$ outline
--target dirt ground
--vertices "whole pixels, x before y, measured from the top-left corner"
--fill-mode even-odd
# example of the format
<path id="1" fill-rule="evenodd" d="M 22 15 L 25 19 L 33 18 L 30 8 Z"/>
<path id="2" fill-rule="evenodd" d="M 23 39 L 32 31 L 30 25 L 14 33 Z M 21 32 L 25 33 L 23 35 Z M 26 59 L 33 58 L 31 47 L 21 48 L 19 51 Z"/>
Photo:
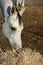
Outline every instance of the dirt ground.
<path id="1" fill-rule="evenodd" d="M 22 39 L 23 45 L 22 43 L 23 47 L 27 48 L 31 48 L 33 51 L 33 49 L 39 52 L 43 55 L 43 7 L 42 9 L 43 6 L 40 5 L 40 8 L 37 4 L 37 7 L 35 4 L 35 6 L 31 4 L 29 4 L 26 9 L 26 10 L 23 15 L 23 17 L 24 29 L 22 33 Z M 3 51 L 11 49 L 10 46 L 7 41 L 5 37 L 3 36 L 2 31 L 2 23 L 3 25 L 2 19 L 2 15 L 0 11 L 0 47 Z"/>

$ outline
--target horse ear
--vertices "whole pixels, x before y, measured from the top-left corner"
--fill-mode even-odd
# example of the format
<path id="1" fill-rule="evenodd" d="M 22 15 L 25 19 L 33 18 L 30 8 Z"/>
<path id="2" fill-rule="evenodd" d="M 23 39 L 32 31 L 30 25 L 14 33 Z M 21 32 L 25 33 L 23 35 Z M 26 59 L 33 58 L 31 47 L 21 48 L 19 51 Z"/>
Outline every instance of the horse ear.
<path id="1" fill-rule="evenodd" d="M 22 16 L 24 12 L 26 9 L 26 7 L 22 7 L 21 10 L 20 12 L 19 10 L 20 15 Z"/>
<path id="2" fill-rule="evenodd" d="M 22 15 L 24 12 L 26 8 L 25 5 L 25 0 L 20 0 L 22 1 L 18 0 L 17 0 L 17 4 L 18 10 L 21 16 L 22 16 Z"/>
<path id="3" fill-rule="evenodd" d="M 23 8 L 25 5 L 25 0 L 22 0 L 21 4 Z"/>
<path id="4" fill-rule="evenodd" d="M 25 0 L 16 0 L 16 5 L 18 6 L 21 5 L 19 6 L 24 6 Z"/>
<path id="5" fill-rule="evenodd" d="M 25 4 L 25 0 L 22 0 L 21 4 L 22 8 L 21 7 L 20 15 L 22 16 L 24 12 L 26 9 Z"/>

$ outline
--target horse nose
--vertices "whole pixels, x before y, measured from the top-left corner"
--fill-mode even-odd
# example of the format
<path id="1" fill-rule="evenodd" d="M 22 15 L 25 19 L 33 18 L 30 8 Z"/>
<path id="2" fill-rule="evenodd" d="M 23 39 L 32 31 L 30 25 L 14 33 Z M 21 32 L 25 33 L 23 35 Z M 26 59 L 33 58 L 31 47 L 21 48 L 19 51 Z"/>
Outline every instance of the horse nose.
<path id="1" fill-rule="evenodd" d="M 16 49 L 22 48 L 22 45 L 18 43 L 19 44 L 14 43 L 13 48 Z"/>

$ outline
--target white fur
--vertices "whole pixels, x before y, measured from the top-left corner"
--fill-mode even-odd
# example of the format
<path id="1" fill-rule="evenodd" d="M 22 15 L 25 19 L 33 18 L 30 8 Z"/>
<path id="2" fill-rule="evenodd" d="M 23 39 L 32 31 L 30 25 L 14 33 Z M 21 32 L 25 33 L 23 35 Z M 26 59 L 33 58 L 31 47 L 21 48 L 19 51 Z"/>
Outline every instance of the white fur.
<path id="1" fill-rule="evenodd" d="M 1 4 L 2 7 L 0 7 L 4 9 L 1 9 L 2 13 L 3 15 L 3 12 L 5 17 L 3 17 L 5 21 L 3 24 L 2 29 L 2 31 L 5 37 L 8 38 L 10 44 L 13 50 L 14 47 L 15 48 L 22 48 L 21 33 L 23 29 L 23 21 L 20 26 L 19 21 L 18 19 L 16 9 L 14 13 L 9 16 L 7 12 L 7 8 L 9 5 L 12 9 L 13 4 L 11 0 L 0 0 Z M 16 30 L 15 31 L 11 29 L 11 27 L 16 28 Z M 20 11 L 20 14 L 23 14 L 23 12 L 21 13 Z M 2 10 L 3 10 L 4 11 L 2 11 Z"/>
<path id="2" fill-rule="evenodd" d="M 5 37 L 9 39 L 10 45 L 11 43 L 12 49 L 14 47 L 15 48 L 22 48 L 21 35 L 21 33 L 23 29 L 23 22 L 20 27 L 20 24 L 19 26 L 18 17 L 17 19 L 13 19 L 15 18 L 14 15 L 12 16 L 10 16 L 9 20 L 3 24 L 3 29 L 2 30 Z M 14 27 L 15 29 L 16 27 L 16 31 L 12 31 L 10 26 Z M 16 43 L 16 47 L 15 46 Z M 15 44 L 14 45 L 14 43 L 15 43 Z"/>

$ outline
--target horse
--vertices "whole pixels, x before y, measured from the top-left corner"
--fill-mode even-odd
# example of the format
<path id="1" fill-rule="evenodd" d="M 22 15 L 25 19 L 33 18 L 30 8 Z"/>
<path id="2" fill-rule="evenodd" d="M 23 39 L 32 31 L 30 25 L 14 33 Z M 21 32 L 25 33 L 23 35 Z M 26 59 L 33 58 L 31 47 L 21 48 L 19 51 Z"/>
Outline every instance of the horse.
<path id="1" fill-rule="evenodd" d="M 21 8 L 19 11 L 20 6 L 17 6 L 20 4 L 18 3 L 18 5 L 16 5 L 15 4 L 17 4 L 17 0 L 14 5 L 13 3 L 12 0 L 0 0 L 0 6 L 3 17 L 3 21 L 2 30 L 3 35 L 6 37 L 9 42 L 10 45 L 12 49 L 16 49 L 15 48 L 17 49 L 22 48 L 22 44 L 21 35 L 22 32 L 24 27 L 23 24 L 22 15 L 24 12 L 26 8 L 24 6 L 22 7 Z M 23 1 L 21 5 L 22 6 L 23 5 Z M 19 8 L 18 9 L 18 7 L 19 7 Z"/>

